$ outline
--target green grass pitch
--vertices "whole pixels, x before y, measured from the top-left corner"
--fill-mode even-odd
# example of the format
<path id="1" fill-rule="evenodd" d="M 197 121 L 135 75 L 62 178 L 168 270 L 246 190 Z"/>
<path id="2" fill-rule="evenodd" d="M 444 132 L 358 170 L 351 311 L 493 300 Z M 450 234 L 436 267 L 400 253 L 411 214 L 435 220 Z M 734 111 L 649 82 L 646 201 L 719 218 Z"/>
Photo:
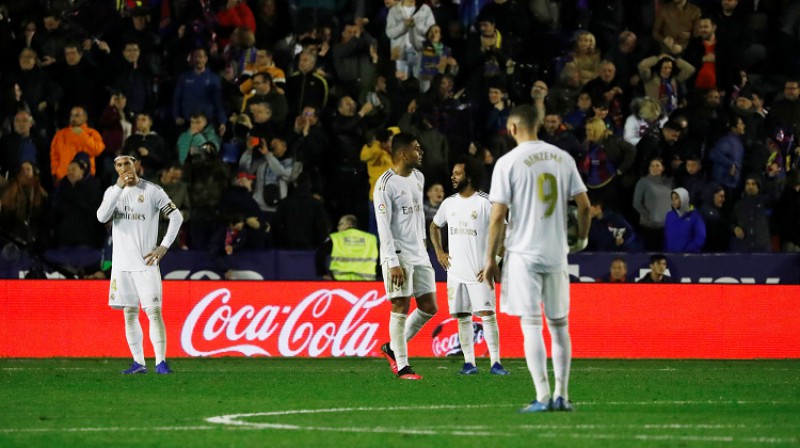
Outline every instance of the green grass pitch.
<path id="1" fill-rule="evenodd" d="M 175 375 L 164 376 L 153 374 L 125 376 L 119 374 L 129 361 L 120 359 L 0 359 L 0 447 L 108 447 L 112 446 L 207 447 L 392 447 L 396 446 L 423 447 L 767 447 L 800 446 L 800 361 L 574 360 L 570 391 L 577 412 L 518 415 L 517 409 L 533 398 L 533 387 L 523 359 L 503 362 L 512 373 L 508 378 L 488 375 L 488 359 L 479 360 L 480 375 L 467 377 L 457 375 L 462 359 L 413 359 L 415 369 L 425 377 L 421 382 L 395 380 L 383 359 L 265 359 L 219 358 L 171 360 Z"/>

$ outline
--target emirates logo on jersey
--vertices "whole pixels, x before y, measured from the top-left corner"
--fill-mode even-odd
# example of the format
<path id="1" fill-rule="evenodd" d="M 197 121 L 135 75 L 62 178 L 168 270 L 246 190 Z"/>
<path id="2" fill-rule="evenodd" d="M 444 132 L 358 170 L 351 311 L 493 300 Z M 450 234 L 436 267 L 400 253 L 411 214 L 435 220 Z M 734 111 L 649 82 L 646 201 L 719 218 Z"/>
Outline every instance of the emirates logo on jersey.
<path id="1" fill-rule="evenodd" d="M 138 202 L 141 203 L 145 202 L 144 201 L 144 195 L 140 195 L 138 198 Z"/>

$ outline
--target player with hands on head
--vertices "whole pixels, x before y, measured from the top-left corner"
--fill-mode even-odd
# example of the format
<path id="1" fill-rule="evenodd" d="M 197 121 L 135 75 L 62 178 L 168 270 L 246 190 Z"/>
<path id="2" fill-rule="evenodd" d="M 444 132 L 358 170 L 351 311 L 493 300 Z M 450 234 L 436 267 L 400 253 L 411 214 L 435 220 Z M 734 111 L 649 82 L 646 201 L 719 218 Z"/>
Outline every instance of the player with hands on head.
<path id="1" fill-rule="evenodd" d="M 114 160 L 114 166 L 118 176 L 116 183 L 107 189 L 97 213 L 98 220 L 103 223 L 111 221 L 113 245 L 111 281 L 109 293 L 109 307 L 123 310 L 126 336 L 134 361 L 130 368 L 121 373 L 126 374 L 141 374 L 146 372 L 143 348 L 143 334 L 139 319 L 139 306 L 143 308 L 150 322 L 150 340 L 154 348 L 157 374 L 168 374 L 172 372 L 165 360 L 166 346 L 166 333 L 161 310 L 163 299 L 159 263 L 176 237 L 183 221 L 182 215 L 161 187 L 137 176 L 135 168 L 136 159 L 132 152 L 117 156 Z M 160 244 L 156 245 L 159 217 L 162 212 L 169 220 L 168 229 Z"/>
<path id="2" fill-rule="evenodd" d="M 423 199 L 424 176 L 419 169 L 422 163 L 423 150 L 414 136 L 408 133 L 399 133 L 392 139 L 392 155 L 393 165 L 379 179 L 374 187 L 373 200 L 380 242 L 380 252 L 385 288 L 391 307 L 389 326 L 390 342 L 383 344 L 380 349 L 388 361 L 393 372 L 401 379 L 418 380 L 423 378 L 414 372 L 408 362 L 407 341 L 414 337 L 437 311 L 435 296 L 435 276 L 426 248 L 426 235 Z M 409 315 L 411 295 L 416 298 L 417 308 Z"/>
<path id="3" fill-rule="evenodd" d="M 453 166 L 451 180 L 456 193 L 443 201 L 430 226 L 431 241 L 439 262 L 447 272 L 447 295 L 450 314 L 458 320 L 458 333 L 465 364 L 459 374 L 470 375 L 478 373 L 474 351 L 473 314 L 480 316 L 483 324 L 483 332 L 490 353 L 491 373 L 497 375 L 509 375 L 500 363 L 499 350 L 499 332 L 496 315 L 496 295 L 484 281 L 483 261 L 485 257 L 491 204 L 485 192 L 477 190 L 476 186 L 481 184 L 482 168 L 476 158 L 464 156 Z M 449 230 L 448 234 L 449 252 L 445 252 L 442 246 L 441 230 L 446 224 Z"/>
<path id="4" fill-rule="evenodd" d="M 520 317 L 526 361 L 535 387 L 536 399 L 519 412 L 573 411 L 568 395 L 568 387 L 571 359 L 571 341 L 568 327 L 569 299 L 568 251 L 577 252 L 587 246 L 590 223 L 590 202 L 574 160 L 567 152 L 537 139 L 537 134 L 543 117 L 533 105 L 522 105 L 513 109 L 507 123 L 508 134 L 516 140 L 517 146 L 497 161 L 493 173 L 490 195 L 492 206 L 484 276 L 491 287 L 500 279 L 500 270 L 494 257 L 499 254 L 504 238 L 506 252 L 502 275 L 501 310 L 507 314 Z M 547 356 L 543 335 L 542 304 L 552 339 L 552 350 L 555 390 L 551 396 L 547 370 Z M 578 208 L 578 238 L 571 248 L 567 243 L 567 208 L 570 197 L 576 201 Z M 503 224 L 508 214 L 508 226 Z"/>

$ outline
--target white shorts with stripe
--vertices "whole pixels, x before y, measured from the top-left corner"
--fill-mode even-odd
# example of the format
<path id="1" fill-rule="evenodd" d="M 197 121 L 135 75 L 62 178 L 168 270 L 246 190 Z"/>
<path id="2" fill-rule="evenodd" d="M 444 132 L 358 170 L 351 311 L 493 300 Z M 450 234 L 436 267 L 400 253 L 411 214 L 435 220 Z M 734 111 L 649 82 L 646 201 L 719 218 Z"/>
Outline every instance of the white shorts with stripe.
<path id="1" fill-rule="evenodd" d="M 109 293 L 109 306 L 116 309 L 121 309 L 125 307 L 140 307 L 144 308 L 153 307 L 161 307 L 162 303 L 162 283 L 159 269 L 152 269 L 140 271 L 114 271 L 112 266 L 111 281 Z"/>
<path id="2" fill-rule="evenodd" d="M 496 308 L 496 296 L 493 290 L 490 289 L 487 283 L 483 282 L 466 283 L 448 279 L 447 284 L 447 293 L 449 313 L 452 315 L 459 314 L 475 314 L 482 311 L 490 311 L 494 312 Z"/>
<path id="3" fill-rule="evenodd" d="M 404 270 L 405 279 L 404 283 L 398 287 L 392 284 L 389 272 L 388 262 L 382 265 L 384 284 L 388 299 L 412 297 L 417 298 L 428 293 L 435 293 L 436 289 L 434 269 L 430 266 L 424 265 L 409 265 L 401 263 L 400 267 Z"/>
<path id="4" fill-rule="evenodd" d="M 514 316 L 535 317 L 542 315 L 541 306 L 544 305 L 544 315 L 550 319 L 558 319 L 568 316 L 570 303 L 569 290 L 569 276 L 566 269 L 559 272 L 534 272 L 531 267 L 532 264 L 525 255 L 516 253 L 507 253 L 504 264 L 502 275 L 501 298 L 501 311 L 506 314 Z"/>

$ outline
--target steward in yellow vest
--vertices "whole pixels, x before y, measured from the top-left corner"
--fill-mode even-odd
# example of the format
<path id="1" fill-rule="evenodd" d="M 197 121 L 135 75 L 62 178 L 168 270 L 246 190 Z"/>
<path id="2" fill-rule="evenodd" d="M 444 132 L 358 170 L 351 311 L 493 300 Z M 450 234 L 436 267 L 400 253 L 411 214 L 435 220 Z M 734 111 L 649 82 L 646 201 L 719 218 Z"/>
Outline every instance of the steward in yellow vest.
<path id="1" fill-rule="evenodd" d="M 323 245 L 323 251 L 327 252 L 329 247 L 331 261 L 328 275 L 338 281 L 376 281 L 376 269 L 379 252 L 375 235 L 356 229 L 357 221 L 355 215 L 345 215 L 340 219 L 337 227 L 339 231 L 331 234 L 328 241 Z"/>

